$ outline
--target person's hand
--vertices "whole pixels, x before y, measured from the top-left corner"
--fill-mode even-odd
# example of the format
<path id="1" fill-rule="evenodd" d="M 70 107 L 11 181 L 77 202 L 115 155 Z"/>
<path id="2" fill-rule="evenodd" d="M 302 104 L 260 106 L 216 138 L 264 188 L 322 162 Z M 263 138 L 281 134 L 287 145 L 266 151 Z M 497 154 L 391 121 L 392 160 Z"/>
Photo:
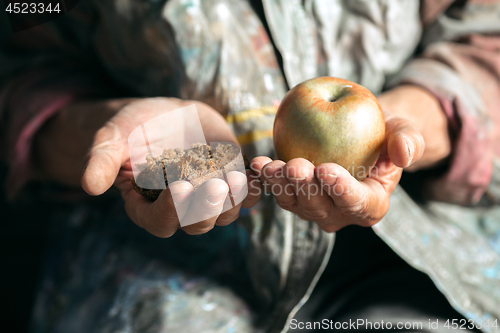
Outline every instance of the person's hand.
<path id="1" fill-rule="evenodd" d="M 186 215 L 191 211 L 188 204 L 193 197 L 198 205 L 197 209 L 212 213 L 204 221 L 186 226 L 182 229 L 190 234 L 205 233 L 216 225 L 226 225 L 234 221 L 238 216 L 241 206 L 249 207 L 255 204 L 259 197 L 251 190 L 244 201 L 235 207 L 219 215 L 224 200 L 228 194 L 229 186 L 237 188 L 248 181 L 246 175 L 236 172 L 228 173 L 227 182 L 215 178 L 204 183 L 195 192 L 189 182 L 175 182 L 163 191 L 155 202 L 150 202 L 134 190 L 131 183 L 132 172 L 127 143 L 128 137 L 132 130 L 146 121 L 163 113 L 192 104 L 196 106 L 207 141 L 237 143 L 236 138 L 221 115 L 206 104 L 169 98 L 154 98 L 152 99 L 122 100 L 100 103 L 81 103 L 62 110 L 40 134 L 37 146 L 39 166 L 46 178 L 68 185 L 79 184 L 84 154 L 86 156 L 85 169 L 81 178 L 81 186 L 89 195 L 99 195 L 105 192 L 114 184 L 121 192 L 127 213 L 136 224 L 159 237 L 171 237 L 180 226 L 174 202 L 184 202 L 181 208 Z M 50 149 L 51 155 L 44 154 Z"/>
<path id="2" fill-rule="evenodd" d="M 385 112 L 386 122 L 386 135 L 383 150 L 375 166 L 368 177 L 362 181 L 358 181 L 344 168 L 334 163 L 325 163 L 316 167 L 310 162 L 301 158 L 292 159 L 286 163 L 280 160 L 272 160 L 267 157 L 256 157 L 251 162 L 251 167 L 268 192 L 273 194 L 279 206 L 296 214 L 304 219 L 315 222 L 325 231 L 334 232 L 348 225 L 371 226 L 380 221 L 389 209 L 389 197 L 399 182 L 403 169 L 417 165 L 421 168 L 435 165 L 449 154 L 449 140 L 447 136 L 446 120 L 435 98 L 422 89 L 414 87 L 391 91 L 378 98 Z M 427 141 L 433 148 L 428 154 L 424 154 Z M 431 124 L 425 123 L 426 119 L 434 119 Z M 441 147 L 436 141 L 441 140 Z M 423 163 L 417 163 L 422 159 Z"/>

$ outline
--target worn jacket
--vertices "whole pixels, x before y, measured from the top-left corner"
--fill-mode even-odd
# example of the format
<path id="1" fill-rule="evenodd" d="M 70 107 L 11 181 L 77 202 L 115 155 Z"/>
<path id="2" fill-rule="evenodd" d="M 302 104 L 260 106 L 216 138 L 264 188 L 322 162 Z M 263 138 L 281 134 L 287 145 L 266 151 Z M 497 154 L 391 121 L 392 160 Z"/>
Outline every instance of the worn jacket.
<path id="1" fill-rule="evenodd" d="M 500 1 L 404 0 L 262 0 L 262 13 L 249 1 L 209 0 L 87 0 L 56 20 L 4 38 L 0 52 L 0 152 L 10 168 L 7 191 L 14 198 L 33 178 L 31 147 L 35 133 L 61 108 L 78 99 L 129 96 L 168 96 L 205 101 L 224 115 L 248 157 L 262 155 L 273 156 L 272 125 L 277 106 L 288 89 L 309 78 L 325 75 L 340 77 L 360 83 L 376 94 L 401 84 L 417 84 L 431 91 L 439 100 L 449 121 L 453 150 L 447 169 L 424 186 L 426 201 L 415 201 L 399 186 L 392 196 L 390 212 L 373 230 L 410 264 L 428 274 L 454 307 L 466 317 L 475 320 L 500 319 L 500 159 Z M 267 195 L 255 208 L 243 211 L 237 224 L 195 238 L 180 234 L 161 244 L 132 226 L 125 216 L 119 199 L 112 208 L 83 203 L 55 214 L 58 221 L 49 257 L 49 266 L 36 304 L 33 326 L 35 332 L 124 332 L 193 331 L 203 331 L 270 332 L 286 331 L 290 319 L 307 300 L 328 261 L 336 235 L 323 232 L 315 225 L 279 208 Z M 169 253 L 158 254 L 160 248 Z"/>

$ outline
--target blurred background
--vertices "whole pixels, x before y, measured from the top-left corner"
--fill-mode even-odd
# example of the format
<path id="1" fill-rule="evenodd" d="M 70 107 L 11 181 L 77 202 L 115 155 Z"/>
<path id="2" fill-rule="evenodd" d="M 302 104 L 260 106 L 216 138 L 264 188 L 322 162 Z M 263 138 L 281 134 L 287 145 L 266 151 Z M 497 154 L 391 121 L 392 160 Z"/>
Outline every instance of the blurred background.
<path id="1" fill-rule="evenodd" d="M 0 292 L 2 304 L 0 314 L 0 332 L 7 333 L 27 332 L 36 287 L 42 272 L 42 260 L 48 234 L 50 207 L 42 202 L 28 203 L 23 201 L 12 203 L 6 202 L 4 187 L 6 175 L 6 165 L 0 165 L 0 217 Z"/>
<path id="2" fill-rule="evenodd" d="M 21 201 L 14 203 L 8 203 L 5 196 L 5 182 L 7 171 L 6 166 L 0 162 L 0 298 L 1 302 L 0 321 L 0 333 L 24 333 L 28 331 L 30 317 L 35 295 L 35 291 L 42 273 L 43 260 L 49 228 L 49 216 L 51 208 L 46 203 Z M 12 34 L 5 11 L 0 10 L 0 40 L 9 38 Z"/>

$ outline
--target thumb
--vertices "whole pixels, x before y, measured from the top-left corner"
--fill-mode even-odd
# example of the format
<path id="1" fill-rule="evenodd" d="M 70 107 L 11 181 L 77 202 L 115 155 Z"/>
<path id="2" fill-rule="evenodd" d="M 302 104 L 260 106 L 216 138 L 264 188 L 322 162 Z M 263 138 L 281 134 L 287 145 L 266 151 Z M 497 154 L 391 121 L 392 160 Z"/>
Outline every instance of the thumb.
<path id="1" fill-rule="evenodd" d="M 386 121 L 386 133 L 387 153 L 391 161 L 398 167 L 407 167 L 419 160 L 422 156 L 425 149 L 425 142 L 420 132 L 410 122 L 405 119 L 394 117 Z"/>
<path id="2" fill-rule="evenodd" d="M 119 129 L 115 124 L 108 122 L 105 126 L 100 129 L 96 134 L 91 148 L 88 154 L 88 160 L 83 173 L 81 181 L 82 188 L 89 194 L 94 196 L 102 194 L 112 186 L 119 172 L 122 165 L 126 159 L 126 145 L 122 135 Z"/>

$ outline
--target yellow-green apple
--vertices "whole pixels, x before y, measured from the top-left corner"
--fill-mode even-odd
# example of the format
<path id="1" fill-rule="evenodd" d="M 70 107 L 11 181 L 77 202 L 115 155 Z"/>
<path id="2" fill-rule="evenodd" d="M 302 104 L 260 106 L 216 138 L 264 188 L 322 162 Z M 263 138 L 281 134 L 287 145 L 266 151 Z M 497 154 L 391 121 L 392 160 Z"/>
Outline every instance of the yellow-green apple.
<path id="1" fill-rule="evenodd" d="M 294 158 L 302 157 L 310 161 L 316 166 L 322 163 L 336 163 L 347 169 L 358 181 L 366 178 L 378 158 L 381 151 L 385 135 L 385 123 L 382 109 L 376 98 L 369 90 L 358 84 L 342 79 L 330 77 L 318 77 L 299 84 L 290 90 L 283 99 L 278 109 L 274 124 L 273 135 L 274 144 L 278 158 L 286 162 Z"/>

